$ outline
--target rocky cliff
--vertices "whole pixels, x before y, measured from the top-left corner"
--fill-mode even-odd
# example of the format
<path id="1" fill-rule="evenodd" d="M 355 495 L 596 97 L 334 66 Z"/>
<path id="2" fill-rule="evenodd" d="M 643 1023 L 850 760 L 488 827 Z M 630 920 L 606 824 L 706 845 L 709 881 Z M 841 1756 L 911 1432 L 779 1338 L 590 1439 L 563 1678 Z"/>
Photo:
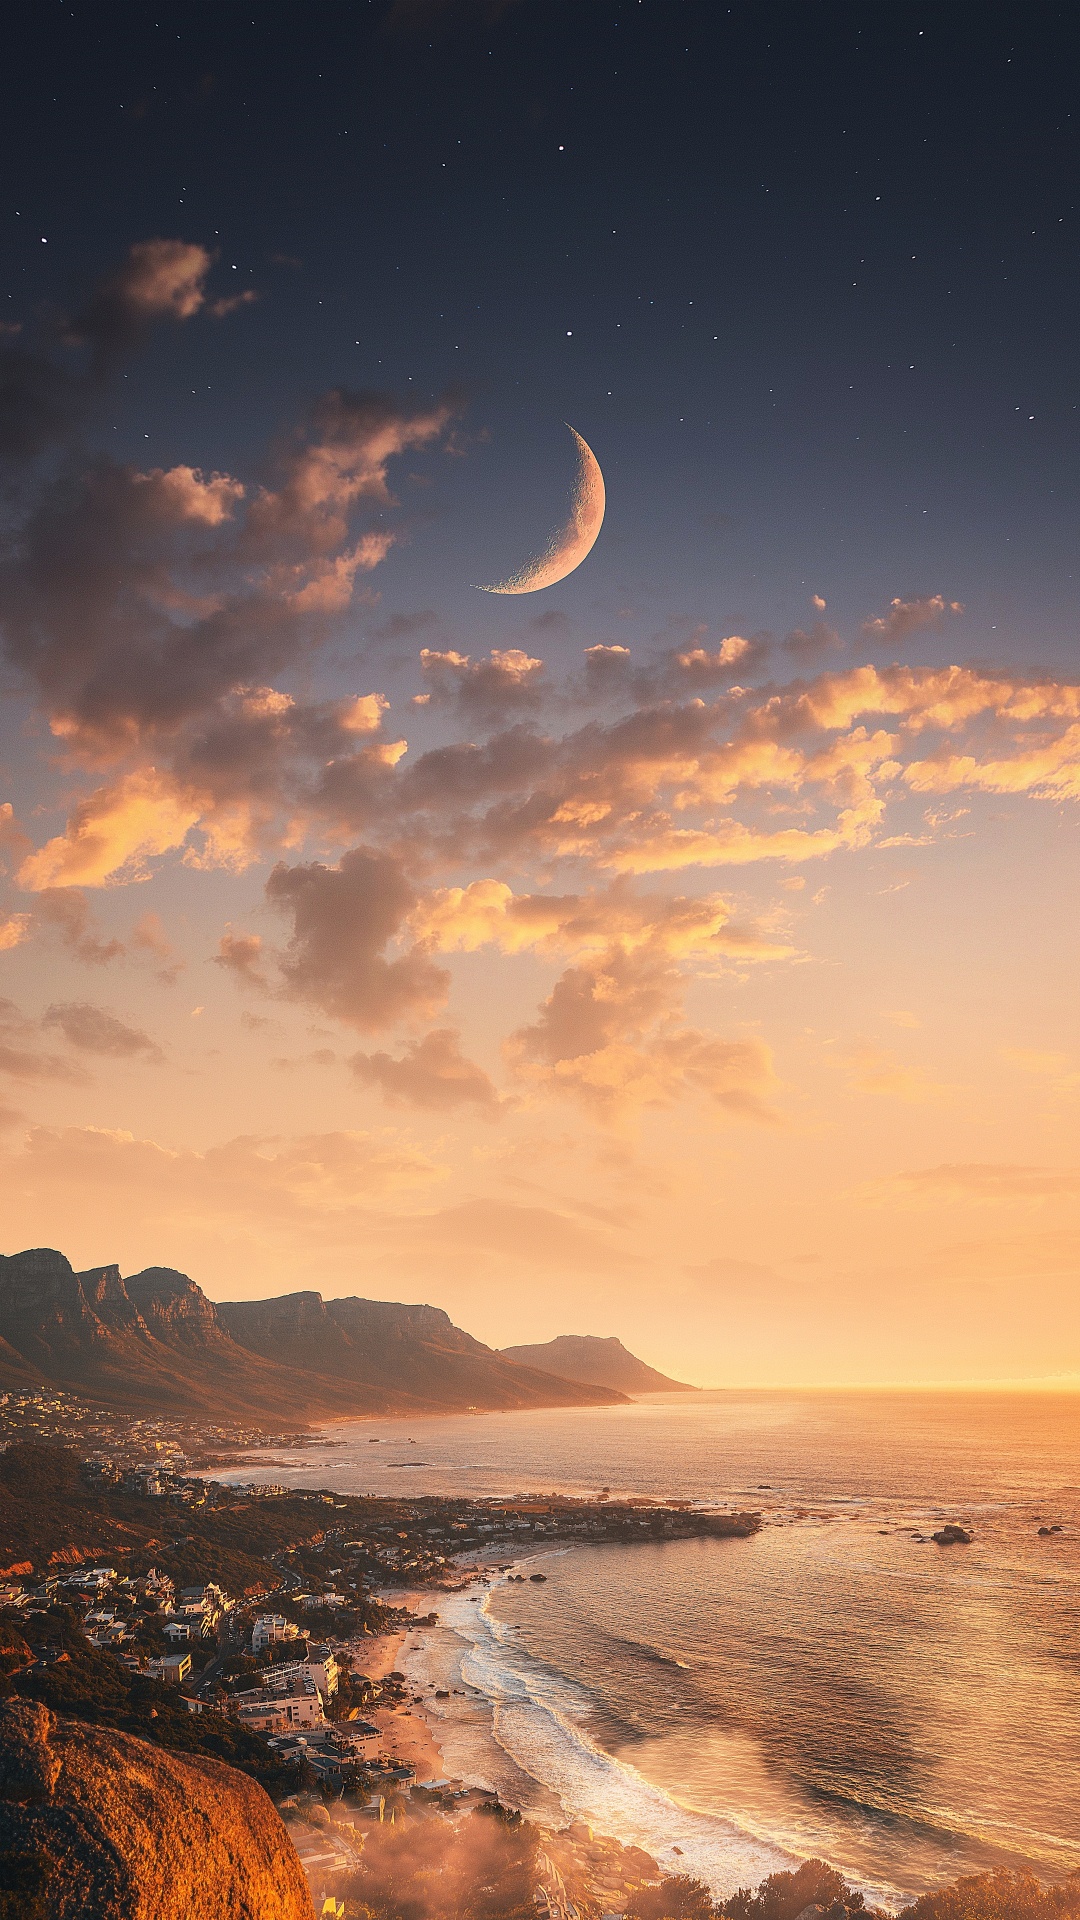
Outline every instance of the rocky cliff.
<path id="1" fill-rule="evenodd" d="M 312 1920 L 312 1904 L 298 1856 L 269 1798 L 254 1781 L 213 1759 L 179 1757 L 132 1737 L 57 1717 L 36 1702 L 13 1700 L 0 1703 L 0 1915 L 20 1920 L 194 1920 Z"/>
<path id="2" fill-rule="evenodd" d="M 436 1308 L 353 1298 L 326 1302 L 315 1292 L 216 1306 L 187 1275 L 158 1266 L 124 1279 L 115 1265 L 76 1273 L 64 1255 L 50 1248 L 0 1258 L 0 1388 L 56 1385 L 118 1409 L 169 1412 L 271 1425 L 337 1415 L 594 1404 L 621 1399 L 619 1392 L 580 1384 L 518 1363 L 476 1341 Z"/>

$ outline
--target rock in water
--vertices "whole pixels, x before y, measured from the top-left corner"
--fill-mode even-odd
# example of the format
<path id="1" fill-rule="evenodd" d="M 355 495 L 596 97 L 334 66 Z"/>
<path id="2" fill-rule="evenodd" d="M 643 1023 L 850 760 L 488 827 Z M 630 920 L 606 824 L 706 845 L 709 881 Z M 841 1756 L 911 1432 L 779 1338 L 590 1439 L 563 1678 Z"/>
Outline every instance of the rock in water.
<path id="1" fill-rule="evenodd" d="M 223 1920 L 312 1920 L 313 1909 L 301 1864 L 278 1814 L 262 1788 L 245 1775 L 209 1757 L 180 1757 L 129 1735 L 58 1717 L 37 1702 L 13 1699 L 0 1703 L 0 1913 L 48 1916 L 48 1920 Z"/>

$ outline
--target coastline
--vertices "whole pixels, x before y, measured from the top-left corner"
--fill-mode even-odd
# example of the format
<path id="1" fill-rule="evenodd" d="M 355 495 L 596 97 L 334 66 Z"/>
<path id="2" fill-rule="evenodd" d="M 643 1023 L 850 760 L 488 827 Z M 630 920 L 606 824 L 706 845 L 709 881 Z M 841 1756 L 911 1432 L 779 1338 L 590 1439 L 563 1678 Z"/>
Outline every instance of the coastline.
<path id="1" fill-rule="evenodd" d="M 705 1881 L 716 1898 L 728 1898 L 739 1885 L 755 1885 L 769 1873 L 799 1866 L 802 1856 L 720 1817 L 686 1806 L 598 1744 L 587 1729 L 589 1703 L 579 1688 L 533 1660 L 523 1662 L 490 1610 L 490 1600 L 505 1580 L 501 1567 L 521 1577 L 565 1549 L 554 1549 L 490 1566 L 470 1560 L 461 1584 L 449 1589 L 391 1590 L 396 1603 L 439 1615 L 439 1625 L 413 1628 L 385 1639 L 420 1704 L 392 1716 L 404 1759 L 406 1742 L 416 1735 L 418 1753 L 438 1756 L 438 1776 L 493 1794 L 537 1825 L 554 1830 L 583 1826 L 621 1847 L 639 1849 L 653 1858 L 662 1874 L 690 1874 Z M 878 1905 L 896 1904 L 896 1889 L 867 1884 L 861 1891 Z"/>

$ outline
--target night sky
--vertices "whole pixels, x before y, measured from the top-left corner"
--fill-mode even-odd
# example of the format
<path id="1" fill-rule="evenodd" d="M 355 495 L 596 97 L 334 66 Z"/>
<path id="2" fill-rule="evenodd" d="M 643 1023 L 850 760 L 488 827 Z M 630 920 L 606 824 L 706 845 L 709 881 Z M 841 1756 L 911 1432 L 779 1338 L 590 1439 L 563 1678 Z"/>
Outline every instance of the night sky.
<path id="1" fill-rule="evenodd" d="M 615 1331 L 656 1363 L 706 1381 L 1035 1379 L 1080 1373 L 1077 964 L 1080 107 L 1075 16 L 1066 7 L 684 4 L 682 0 L 379 0 L 321 7 L 45 5 L 11 21 L 0 110 L 0 631 L 4 649 L 0 784 L 0 1083 L 3 1245 L 58 1244 L 76 1260 L 183 1266 L 217 1298 L 309 1287 L 436 1302 L 492 1343 Z M 517 571 L 566 517 L 575 466 L 568 422 L 595 452 L 608 505 L 595 549 L 563 583 L 516 599 L 476 591 Z"/>

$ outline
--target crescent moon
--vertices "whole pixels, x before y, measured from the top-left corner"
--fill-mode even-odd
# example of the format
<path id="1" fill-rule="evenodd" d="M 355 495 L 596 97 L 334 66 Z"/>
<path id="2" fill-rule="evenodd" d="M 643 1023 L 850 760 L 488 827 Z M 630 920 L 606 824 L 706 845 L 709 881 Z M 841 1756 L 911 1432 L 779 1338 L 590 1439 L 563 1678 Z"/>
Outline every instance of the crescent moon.
<path id="1" fill-rule="evenodd" d="M 481 591 L 506 595 L 532 593 L 554 585 L 564 579 L 582 563 L 592 549 L 600 532 L 605 514 L 606 492 L 602 471 L 590 447 L 574 428 L 568 426 L 578 449 L 578 469 L 573 489 L 571 515 L 565 527 L 555 532 L 542 554 L 526 562 L 517 573 L 504 582 L 482 586 Z"/>

